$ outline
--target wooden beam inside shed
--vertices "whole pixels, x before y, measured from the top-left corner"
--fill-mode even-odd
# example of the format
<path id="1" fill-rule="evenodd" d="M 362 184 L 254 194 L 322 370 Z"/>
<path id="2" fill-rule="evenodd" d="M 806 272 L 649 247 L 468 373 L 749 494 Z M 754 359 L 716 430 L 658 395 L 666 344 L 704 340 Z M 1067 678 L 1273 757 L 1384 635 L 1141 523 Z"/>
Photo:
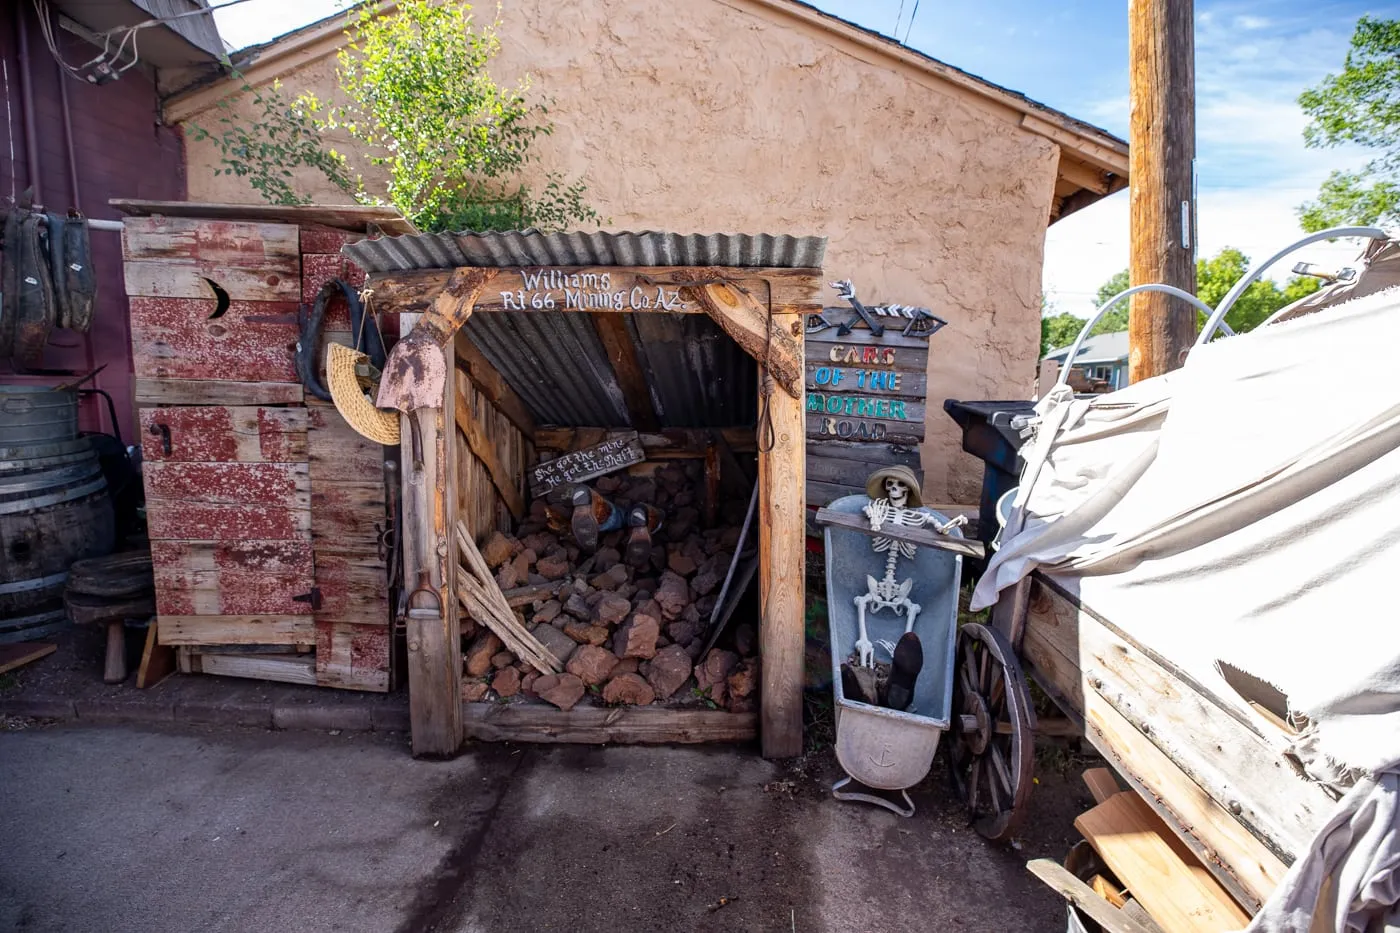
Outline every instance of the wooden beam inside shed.
<path id="1" fill-rule="evenodd" d="M 465 370 L 473 385 L 529 439 L 533 441 L 537 426 L 533 415 L 528 406 L 502 375 L 462 330 L 455 335 L 455 350 L 458 367 Z"/>
<path id="2" fill-rule="evenodd" d="M 626 317 L 615 313 L 595 313 L 591 315 L 594 328 L 606 352 L 616 378 L 622 390 L 632 426 L 639 430 L 651 431 L 659 428 L 659 421 Z"/>
<path id="3" fill-rule="evenodd" d="M 717 433 L 733 453 L 751 454 L 756 451 L 755 429 L 751 425 L 710 429 L 670 428 L 652 432 L 642 432 L 639 436 L 647 459 L 702 459 Z M 538 450 L 567 452 L 597 445 L 610 438 L 627 432 L 622 429 L 599 427 L 542 427 L 536 431 L 534 442 Z"/>
<path id="4" fill-rule="evenodd" d="M 479 422 L 473 408 L 470 396 L 471 381 L 465 372 L 456 370 L 455 419 L 456 426 L 464 436 L 472 454 L 484 464 L 499 497 L 517 521 L 524 517 L 525 501 L 516 481 L 498 456 L 494 442 Z"/>

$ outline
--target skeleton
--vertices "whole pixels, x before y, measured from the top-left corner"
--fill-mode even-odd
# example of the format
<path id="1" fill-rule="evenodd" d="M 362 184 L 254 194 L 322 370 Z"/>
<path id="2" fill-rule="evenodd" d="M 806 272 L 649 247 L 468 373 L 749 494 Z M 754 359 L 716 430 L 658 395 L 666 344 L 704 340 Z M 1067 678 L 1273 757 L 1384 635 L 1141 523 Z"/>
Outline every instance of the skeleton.
<path id="1" fill-rule="evenodd" d="M 874 667 L 874 646 L 867 635 L 866 613 L 888 608 L 898 616 L 906 616 L 905 633 L 912 631 L 921 608 L 908 597 L 914 583 L 912 577 L 901 582 L 896 580 L 896 569 L 899 558 L 912 559 L 917 552 L 917 545 L 878 535 L 871 544 L 875 552 L 887 554 L 884 578 L 879 581 L 867 574 L 867 592 L 853 599 L 858 610 L 859 638 L 856 643 L 859 663 L 866 667 Z M 886 524 L 902 527 L 920 527 L 936 520 L 933 516 L 919 510 L 908 508 L 909 486 L 896 477 L 886 477 L 883 482 L 886 497 L 874 500 L 863 509 L 874 531 L 879 531 Z M 936 530 L 945 533 L 966 520 L 960 518 L 937 526 Z M 893 646 L 883 638 L 879 644 L 892 654 Z"/>

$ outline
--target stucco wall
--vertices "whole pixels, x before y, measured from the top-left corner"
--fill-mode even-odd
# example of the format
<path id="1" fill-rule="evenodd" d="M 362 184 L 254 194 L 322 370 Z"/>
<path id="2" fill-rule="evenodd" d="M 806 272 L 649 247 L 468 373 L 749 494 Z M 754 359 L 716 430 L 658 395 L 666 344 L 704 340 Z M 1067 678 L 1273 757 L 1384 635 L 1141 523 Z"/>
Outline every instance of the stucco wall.
<path id="1" fill-rule="evenodd" d="M 504 0 L 497 77 L 510 81 L 529 71 L 536 93 L 548 97 L 555 133 L 538 144 L 543 167 L 586 178 L 591 202 L 615 229 L 811 233 L 830 237 L 825 270 L 830 279 L 852 278 L 862 299 L 925 305 L 951 323 L 931 341 L 928 430 L 924 452 L 927 500 L 976 503 L 982 464 L 960 451 L 960 433 L 941 409 L 942 398 L 1025 397 L 1036 367 L 1042 251 L 1057 163 L 1055 143 L 1025 131 L 968 92 L 837 41 L 807 24 L 763 13 L 742 0 L 577 0 Z M 258 197 L 236 178 L 212 175 L 216 157 L 208 144 L 188 141 L 190 200 L 241 201 Z M 333 56 L 281 77 L 290 92 L 312 89 L 325 100 L 335 92 Z M 308 191 L 332 203 L 346 197 L 309 178 Z"/>

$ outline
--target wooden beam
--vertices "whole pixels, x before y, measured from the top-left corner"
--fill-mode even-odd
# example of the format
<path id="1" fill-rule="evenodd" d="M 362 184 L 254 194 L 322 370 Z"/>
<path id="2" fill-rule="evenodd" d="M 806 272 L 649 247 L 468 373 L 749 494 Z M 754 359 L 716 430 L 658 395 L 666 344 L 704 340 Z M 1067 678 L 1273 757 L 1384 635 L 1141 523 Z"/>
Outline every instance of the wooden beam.
<path id="1" fill-rule="evenodd" d="M 1195 156 L 1193 0 L 1129 0 L 1130 107 L 1130 284 L 1163 283 L 1195 294 L 1196 280 L 1191 226 L 1195 225 L 1191 173 Z M 1129 318 L 1129 378 L 1134 383 L 1178 368 L 1196 335 L 1197 310 L 1183 301 L 1156 291 L 1132 296 Z"/>
<path id="2" fill-rule="evenodd" d="M 1102 803 L 1122 790 L 1110 769 L 1101 767 L 1086 770 L 1082 777 L 1096 803 Z"/>
<path id="3" fill-rule="evenodd" d="M 0 645 L 0 674 L 4 673 L 30 663 L 56 651 L 57 645 L 53 643 L 41 642 L 24 643 Z M 150 629 L 154 630 L 153 624 Z"/>
<path id="4" fill-rule="evenodd" d="M 751 454 L 756 451 L 755 428 L 747 426 L 710 429 L 669 428 L 653 432 L 640 432 L 640 439 L 647 459 L 703 459 L 708 445 L 713 441 L 712 432 L 717 432 L 734 453 Z M 565 452 L 595 445 L 611 437 L 627 433 L 625 430 L 596 427 L 549 427 L 538 429 L 535 435 L 535 445 L 540 450 Z"/>
<path id="5" fill-rule="evenodd" d="M 762 301 L 765 313 L 770 300 L 775 313 L 807 313 L 821 310 L 821 270 L 756 267 L 566 267 L 535 268 L 514 266 L 500 269 L 490 287 L 478 296 L 474 309 L 479 312 L 512 311 L 554 313 L 625 312 L 648 313 L 708 313 L 697 297 L 683 287 L 688 283 L 720 279 L 736 283 Z M 457 269 L 437 269 L 372 273 L 368 278 L 379 308 L 402 313 L 428 311 L 442 295 L 445 285 L 456 272 L 479 271 L 464 267 Z M 562 275 L 581 284 L 577 289 L 567 284 Z"/>
<path id="6" fill-rule="evenodd" d="M 1128 153 L 1080 137 L 1036 115 L 1027 113 L 1019 121 L 1022 128 L 1051 140 L 1073 153 L 1079 160 L 1095 164 L 1116 174 L 1123 174 L 1129 167 Z"/>
<path id="7" fill-rule="evenodd" d="M 464 331 L 459 330 L 455 338 L 455 346 L 458 368 L 464 368 L 476 389 L 483 395 L 532 442 L 537 428 L 536 421 L 529 407 L 485 356 Z"/>
<path id="8" fill-rule="evenodd" d="M 778 315 L 760 302 L 752 292 L 727 284 L 696 284 L 687 289 L 711 317 L 741 348 L 762 365 L 766 365 L 770 376 L 794 399 L 803 398 L 804 359 L 799 337 L 795 339 L 790 330 L 778 324 Z M 692 277 L 699 282 L 704 282 L 712 270 L 674 270 L 674 278 L 680 282 Z"/>
<path id="9" fill-rule="evenodd" d="M 456 512 L 456 447 L 453 423 L 445 418 L 445 411 L 455 403 L 455 379 L 446 384 L 438 406 L 401 414 L 403 458 L 402 499 L 404 588 L 409 595 L 405 627 L 408 653 L 411 741 L 414 756 L 450 757 L 458 752 L 462 743 L 460 622 L 451 574 L 456 565 L 455 542 L 451 529 Z M 421 438 L 421 470 L 415 467 L 412 443 L 415 419 Z M 445 350 L 445 365 L 452 364 L 452 350 Z M 422 322 L 408 321 L 410 328 Z"/>
<path id="10" fill-rule="evenodd" d="M 1109 868 L 1165 930 L 1201 933 L 1222 933 L 1242 929 L 1249 924 L 1249 914 L 1240 908 L 1137 794 L 1125 790 L 1075 819 L 1074 825 L 1094 847 Z"/>
<path id="11" fill-rule="evenodd" d="M 1072 183 L 1075 187 L 1093 192 L 1100 195 L 1107 195 L 1110 190 L 1110 181 L 1107 173 L 1098 168 L 1072 159 L 1062 152 L 1058 169 L 1058 178 Z"/>
<path id="12" fill-rule="evenodd" d="M 1137 923 L 1096 894 L 1090 887 L 1059 864 L 1049 859 L 1037 859 L 1027 863 L 1027 869 L 1071 904 L 1086 914 L 1108 933 L 1148 933 L 1147 929 Z"/>
<path id="13" fill-rule="evenodd" d="M 805 674 L 805 443 L 803 403 L 800 397 L 773 390 L 766 401 L 771 428 L 772 447 L 758 453 L 759 508 L 760 650 L 763 659 L 760 714 L 762 751 L 767 758 L 800 756 L 803 749 L 803 693 Z M 800 327 L 793 342 L 793 374 L 800 381 L 802 352 Z M 800 321 L 797 315 L 781 315 L 772 323 L 783 330 Z"/>
<path id="14" fill-rule="evenodd" d="M 827 508 L 820 508 L 815 518 L 817 525 L 830 525 L 871 537 L 884 537 L 935 548 L 978 559 L 985 557 L 985 549 L 982 543 L 939 533 L 929 528 L 886 526 L 877 532 L 871 528 L 867 520 L 857 515 L 832 511 Z"/>
<path id="15" fill-rule="evenodd" d="M 495 269 L 463 267 L 452 270 L 445 284 L 436 295 L 429 308 L 414 327 L 420 334 L 426 334 L 440 347 L 450 347 L 457 332 L 475 310 L 484 290 L 498 276 Z M 447 362 L 449 367 L 453 366 L 453 356 L 449 355 Z"/>
<path id="16" fill-rule="evenodd" d="M 316 632 L 312 614 L 302 615 L 183 615 L 163 614 L 158 617 L 158 637 L 160 645 L 247 644 L 315 646 Z"/>
<path id="17" fill-rule="evenodd" d="M 314 657 L 245 656 L 221 654 L 192 655 L 192 669 L 196 672 L 214 675 L 239 677 L 316 686 Z"/>
<path id="18" fill-rule="evenodd" d="M 478 703 L 463 703 L 465 728 L 468 737 L 486 741 L 598 744 L 734 743 L 751 741 L 757 733 L 757 716 L 752 713 L 732 713 L 720 710 L 678 710 L 650 707 L 593 708 L 581 706 L 565 711 L 538 704 L 505 705 Z"/>
<path id="19" fill-rule="evenodd" d="M 525 513 L 525 501 L 519 487 L 520 477 L 513 477 L 497 455 L 495 444 L 474 416 L 471 394 L 471 382 L 466 372 L 457 368 L 454 381 L 456 385 L 454 410 L 456 427 L 462 431 L 473 455 L 483 463 L 499 496 L 516 520 L 521 520 Z"/>
<path id="20" fill-rule="evenodd" d="M 660 425 L 627 321 L 621 315 L 609 313 L 595 313 L 591 315 L 594 328 L 606 352 L 616 378 L 622 390 L 629 414 L 631 425 L 639 430 L 656 430 Z"/>

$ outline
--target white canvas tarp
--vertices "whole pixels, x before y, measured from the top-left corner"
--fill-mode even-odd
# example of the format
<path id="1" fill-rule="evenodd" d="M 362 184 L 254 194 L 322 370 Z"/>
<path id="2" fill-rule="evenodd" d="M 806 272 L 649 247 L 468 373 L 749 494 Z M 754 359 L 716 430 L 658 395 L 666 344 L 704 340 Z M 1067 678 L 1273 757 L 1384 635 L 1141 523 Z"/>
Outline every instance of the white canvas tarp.
<path id="1" fill-rule="evenodd" d="M 1344 772 L 1366 772 L 1368 786 L 1400 765 L 1400 507 L 1400 288 L 1392 288 L 1196 349 L 1179 371 L 1089 401 L 1058 389 L 1040 402 L 1037 434 L 1022 452 L 1027 464 L 1001 545 L 974 593 L 973 609 L 984 607 L 1032 569 L 1047 573 L 1091 608 L 1249 714 L 1256 715 L 1220 677 L 1219 663 L 1229 664 L 1273 685 L 1288 697 L 1290 712 L 1307 716 L 1309 725 L 1292 749 L 1317 779 L 1333 781 Z M 1390 882 L 1400 877 L 1400 854 L 1391 853 Z"/>

